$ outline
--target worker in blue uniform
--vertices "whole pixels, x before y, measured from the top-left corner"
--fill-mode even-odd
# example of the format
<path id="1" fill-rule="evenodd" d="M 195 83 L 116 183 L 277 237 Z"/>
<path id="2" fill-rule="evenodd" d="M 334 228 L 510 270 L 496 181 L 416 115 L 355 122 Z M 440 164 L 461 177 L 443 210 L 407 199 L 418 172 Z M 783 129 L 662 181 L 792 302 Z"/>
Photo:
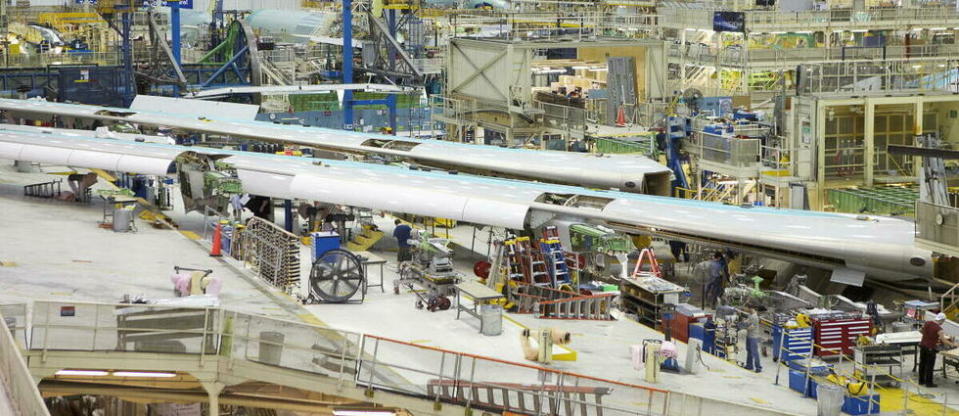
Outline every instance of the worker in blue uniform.
<path id="1" fill-rule="evenodd" d="M 745 369 L 754 371 L 758 373 L 762 371 L 762 366 L 760 361 L 759 346 L 762 334 L 762 329 L 760 325 L 759 311 L 758 307 L 753 306 L 748 308 L 749 313 L 745 320 L 747 357 L 745 365 Z"/>
<path id="2" fill-rule="evenodd" d="M 394 221 L 395 227 L 392 235 L 397 239 L 399 247 L 397 261 L 399 262 L 408 261 L 412 259 L 409 242 L 407 241 L 411 238 L 412 228 L 408 225 L 403 223 L 400 219 Z"/>
<path id="3" fill-rule="evenodd" d="M 707 277 L 705 290 L 703 295 L 707 305 L 715 307 L 719 298 L 723 292 L 724 281 L 727 273 L 726 265 L 722 253 L 717 251 L 713 255 L 712 259 L 707 264 Z"/>

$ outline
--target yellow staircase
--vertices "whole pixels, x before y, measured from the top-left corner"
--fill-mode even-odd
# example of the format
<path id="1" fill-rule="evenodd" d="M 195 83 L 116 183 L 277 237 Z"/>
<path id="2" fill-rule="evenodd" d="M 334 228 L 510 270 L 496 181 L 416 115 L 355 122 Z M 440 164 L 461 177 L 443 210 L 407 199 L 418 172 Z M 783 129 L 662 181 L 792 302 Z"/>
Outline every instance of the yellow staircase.
<path id="1" fill-rule="evenodd" d="M 350 241 L 346 245 L 346 249 L 352 252 L 366 251 L 370 248 L 384 236 L 384 232 L 375 229 L 370 225 L 362 225 L 362 232 L 358 234 Z"/>
<path id="2" fill-rule="evenodd" d="M 940 310 L 946 315 L 949 320 L 955 321 L 959 320 L 959 283 L 957 283 L 947 291 L 940 297 Z"/>

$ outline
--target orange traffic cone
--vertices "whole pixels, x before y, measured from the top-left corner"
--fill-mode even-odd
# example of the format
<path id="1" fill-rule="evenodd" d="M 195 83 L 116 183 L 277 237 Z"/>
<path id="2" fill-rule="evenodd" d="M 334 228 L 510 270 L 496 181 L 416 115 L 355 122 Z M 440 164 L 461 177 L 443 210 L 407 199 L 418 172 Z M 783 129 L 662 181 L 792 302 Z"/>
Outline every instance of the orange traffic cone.
<path id="1" fill-rule="evenodd" d="M 221 257 L 222 231 L 221 224 L 217 222 L 214 232 L 212 240 L 212 245 L 210 253 L 211 257 Z"/>
<path id="2" fill-rule="evenodd" d="M 625 127 L 626 125 L 626 121 L 625 110 L 623 106 L 619 106 L 617 113 L 616 122 L 615 122 L 617 127 Z"/>

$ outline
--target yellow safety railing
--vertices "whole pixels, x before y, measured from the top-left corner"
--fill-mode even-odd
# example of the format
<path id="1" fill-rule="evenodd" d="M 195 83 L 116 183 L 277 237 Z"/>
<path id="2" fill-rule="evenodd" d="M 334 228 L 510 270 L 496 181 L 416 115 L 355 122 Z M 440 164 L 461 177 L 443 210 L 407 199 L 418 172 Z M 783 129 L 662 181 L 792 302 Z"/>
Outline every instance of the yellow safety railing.
<path id="1" fill-rule="evenodd" d="M 875 411 L 881 411 L 880 404 L 883 391 L 892 391 L 892 389 L 881 386 L 876 381 L 876 371 L 870 371 L 871 379 L 867 379 L 858 375 L 855 370 L 845 374 L 842 370 L 843 359 L 848 359 L 841 348 L 829 348 L 811 341 L 808 353 L 790 349 L 786 347 L 785 342 L 781 342 L 778 353 L 774 352 L 776 357 L 783 357 L 788 354 L 805 356 L 806 362 L 804 374 L 804 396 L 811 396 L 809 379 L 816 380 L 817 384 L 833 382 L 824 377 L 811 374 L 811 361 L 817 349 L 837 353 L 839 358 L 838 363 L 830 368 L 830 372 L 837 376 L 863 383 L 868 387 L 864 395 L 869 403 L 866 414 L 871 414 Z M 925 399 L 918 395 L 920 385 L 911 378 L 905 378 L 894 376 L 890 371 L 883 375 L 898 383 L 903 392 L 903 411 L 910 412 L 910 407 L 918 407 L 910 404 L 921 399 L 926 401 L 920 404 L 924 412 L 934 411 L 936 413 L 922 413 L 931 414 L 954 415 L 958 413 L 950 408 L 947 400 L 942 403 L 935 403 Z M 797 370 L 789 366 L 790 360 L 779 358 L 774 384 L 779 385 L 780 373 L 784 366 L 789 370 Z M 883 368 L 880 365 L 861 363 L 856 365 L 863 368 L 875 370 Z M 879 398 L 874 399 L 875 393 L 879 393 Z M 914 391 L 918 394 L 911 394 L 910 390 Z M 936 409 L 930 409 L 930 405 Z M 937 409 L 941 409 L 941 413 Z"/>
<path id="2" fill-rule="evenodd" d="M 691 199 L 715 202 L 721 198 L 722 194 L 719 190 L 710 188 L 700 188 L 696 189 L 677 187 L 676 186 L 674 194 L 675 197 L 686 199 Z"/>

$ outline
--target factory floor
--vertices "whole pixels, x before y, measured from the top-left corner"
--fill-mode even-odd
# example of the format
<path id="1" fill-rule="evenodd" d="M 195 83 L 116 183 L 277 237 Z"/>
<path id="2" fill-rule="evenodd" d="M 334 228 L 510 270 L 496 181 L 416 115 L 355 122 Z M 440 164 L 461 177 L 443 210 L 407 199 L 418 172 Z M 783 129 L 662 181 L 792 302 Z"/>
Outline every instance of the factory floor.
<path id="1" fill-rule="evenodd" d="M 136 220 L 137 232 L 119 233 L 98 226 L 103 214 L 103 202 L 96 197 L 89 204 L 23 197 L 23 185 L 44 182 L 66 177 L 44 173 L 17 173 L 9 160 L 0 162 L 0 226 L 3 236 L 0 240 L 0 303 L 20 303 L 26 300 L 79 301 L 118 303 L 124 295 L 154 299 L 172 298 L 174 294 L 170 277 L 174 272 L 174 266 L 211 270 L 224 281 L 220 302 L 222 306 L 252 313 L 288 318 L 295 315 L 293 311 L 274 300 L 280 293 L 257 282 L 254 277 L 236 268 L 235 264 L 212 257 L 185 233 L 152 227 L 140 220 Z M 45 168 L 46 172 L 64 172 L 68 168 Z M 69 189 L 64 180 L 63 189 Z"/>
<path id="2" fill-rule="evenodd" d="M 630 347 L 649 339 L 662 339 L 662 334 L 618 314 L 613 321 L 574 321 L 540 320 L 530 315 L 506 314 L 501 336 L 481 336 L 478 320 L 465 314 L 458 321 L 454 310 L 431 312 L 415 308 L 416 295 L 406 290 L 395 296 L 392 283 L 396 275 L 395 252 L 383 251 L 375 253 L 387 259 L 383 288 L 371 288 L 364 303 L 299 305 L 288 296 L 262 283 L 233 261 L 211 258 L 202 244 L 190 238 L 202 232 L 202 215 L 179 211 L 169 214 L 181 225 L 180 232 L 151 227 L 138 219 L 136 233 L 118 233 L 97 227 L 102 215 L 102 201 L 84 204 L 27 198 L 22 195 L 22 185 L 59 178 L 50 174 L 67 168 L 44 167 L 45 173 L 16 173 L 10 161 L 0 161 L 0 225 L 6 238 L 0 240 L 0 303 L 18 303 L 34 299 L 76 301 L 117 302 L 125 294 L 155 299 L 172 297 L 172 285 L 169 278 L 174 266 L 209 269 L 225 281 L 219 301 L 223 307 L 270 316 L 319 322 L 334 328 L 362 332 L 413 343 L 524 363 L 519 337 L 523 328 L 557 327 L 572 333 L 570 348 L 576 352 L 576 361 L 556 361 L 549 365 L 557 369 L 634 384 L 651 386 L 800 415 L 816 415 L 816 403 L 785 387 L 787 377 L 782 375 L 779 386 L 774 384 L 776 366 L 765 356 L 763 373 L 757 374 L 710 355 L 703 356 L 705 366 L 695 375 L 662 374 L 658 383 L 648 384 L 631 364 Z M 457 262 L 457 269 L 465 276 L 471 276 L 472 260 Z M 380 220 L 388 240 L 393 227 L 388 218 Z M 680 343 L 680 363 L 685 359 L 685 346 Z M 453 231 L 470 238 L 472 231 Z M 943 392 L 953 386 L 940 381 Z M 300 263 L 308 265 L 308 256 Z M 375 270 L 370 274 L 378 281 Z"/>

